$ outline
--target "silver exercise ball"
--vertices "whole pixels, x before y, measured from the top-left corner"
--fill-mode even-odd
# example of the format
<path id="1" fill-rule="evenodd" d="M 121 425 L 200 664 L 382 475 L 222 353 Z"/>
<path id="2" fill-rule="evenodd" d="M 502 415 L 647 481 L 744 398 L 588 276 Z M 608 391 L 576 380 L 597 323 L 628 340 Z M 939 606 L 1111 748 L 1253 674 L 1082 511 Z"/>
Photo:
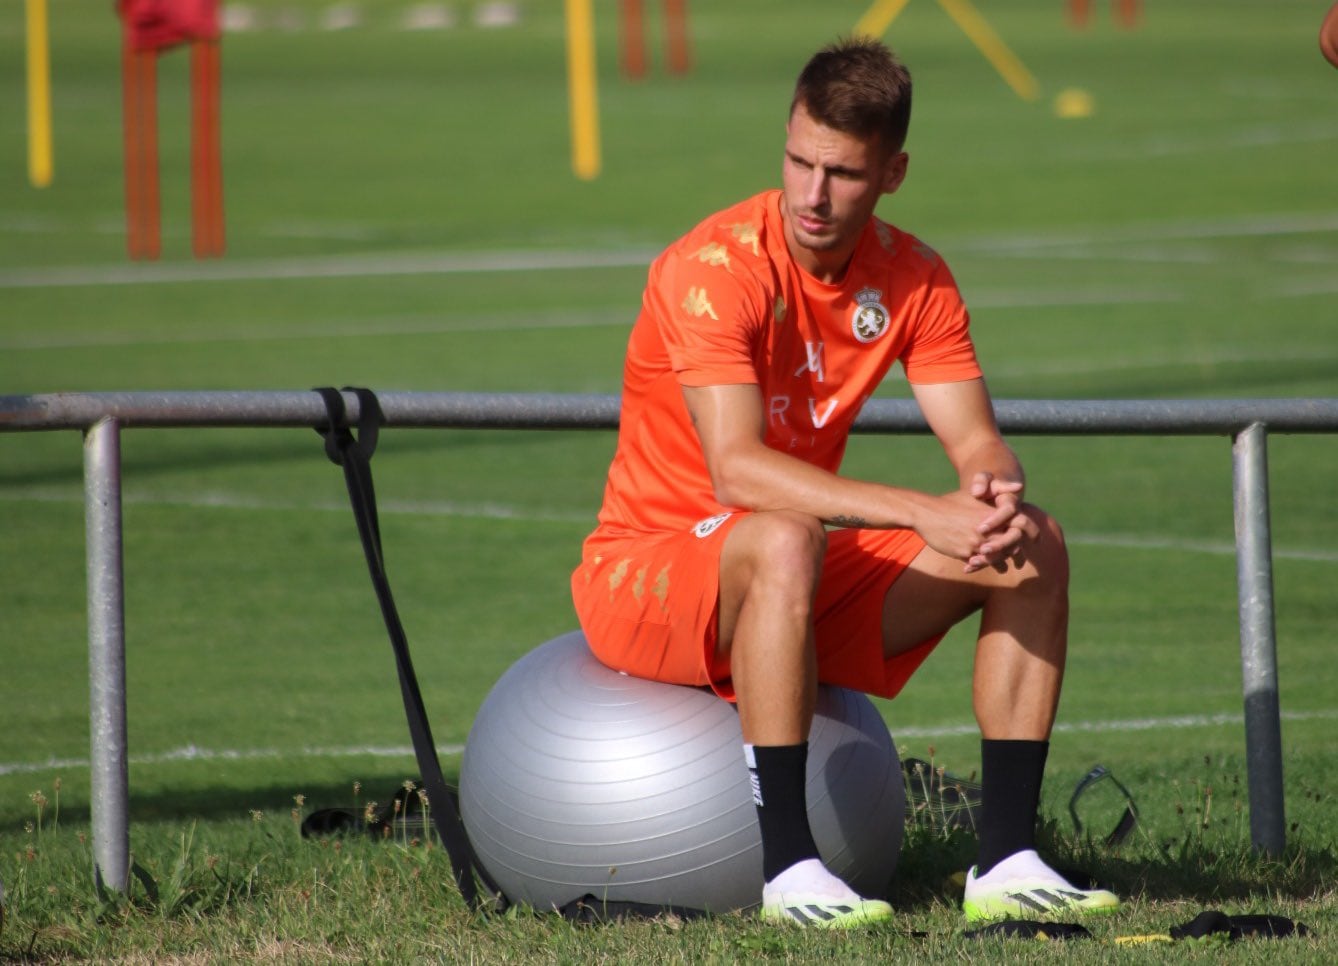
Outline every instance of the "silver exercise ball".
<path id="1" fill-rule="evenodd" d="M 510 899 L 545 910 L 584 896 L 723 912 L 756 906 L 761 900 L 762 871 L 760 839 L 735 708 L 708 690 L 647 681 L 610 670 L 593 656 L 578 630 L 542 644 L 508 669 L 484 701 L 467 740 L 460 776 L 460 804 L 467 835 L 483 867 Z M 806 802 L 815 840 L 828 867 L 865 895 L 882 895 L 895 870 L 904 830 L 905 790 L 896 750 L 883 720 L 865 694 L 826 686 L 820 688 L 809 744 Z"/>

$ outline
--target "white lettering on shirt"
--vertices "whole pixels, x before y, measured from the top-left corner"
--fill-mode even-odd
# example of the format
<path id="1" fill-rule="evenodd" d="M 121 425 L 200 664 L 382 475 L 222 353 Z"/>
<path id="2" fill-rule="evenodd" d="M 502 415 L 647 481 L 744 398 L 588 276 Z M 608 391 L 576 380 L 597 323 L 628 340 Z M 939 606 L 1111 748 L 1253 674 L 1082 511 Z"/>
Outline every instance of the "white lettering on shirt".
<path id="1" fill-rule="evenodd" d="M 823 365 L 823 353 L 824 343 L 820 342 L 814 343 L 805 341 L 807 359 L 805 364 L 800 366 L 793 374 L 799 376 L 806 372 L 816 373 L 818 383 L 825 382 L 825 375 Z"/>
<path id="2" fill-rule="evenodd" d="M 819 416 L 816 400 L 810 397 L 809 402 L 809 409 L 813 425 L 815 429 L 822 429 L 826 424 L 834 412 L 838 404 L 838 400 L 835 398 L 828 400 L 824 412 Z"/>

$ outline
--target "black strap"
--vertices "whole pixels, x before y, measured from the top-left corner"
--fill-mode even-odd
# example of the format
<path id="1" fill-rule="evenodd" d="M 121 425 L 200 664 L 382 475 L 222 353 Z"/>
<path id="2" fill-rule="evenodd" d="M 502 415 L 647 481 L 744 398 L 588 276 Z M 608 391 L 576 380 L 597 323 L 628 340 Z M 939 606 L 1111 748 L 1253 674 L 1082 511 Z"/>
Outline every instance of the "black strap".
<path id="1" fill-rule="evenodd" d="M 1232 941 L 1247 938 L 1281 938 L 1294 935 L 1307 936 L 1312 932 L 1306 925 L 1278 915 L 1264 914 L 1228 915 L 1217 910 L 1205 910 L 1188 922 L 1170 929 L 1169 936 L 1173 939 L 1198 939 L 1217 934 L 1225 935 Z"/>
<path id="2" fill-rule="evenodd" d="M 1136 803 L 1131 793 L 1104 765 L 1097 764 L 1078 782 L 1069 802 L 1069 809 L 1075 830 L 1080 836 L 1083 832 L 1083 824 L 1079 816 L 1077 805 L 1079 798 L 1094 785 L 1106 779 L 1124 796 L 1126 807 L 1113 830 L 1104 838 L 1105 845 L 1109 848 L 1113 848 L 1124 841 L 1137 824 L 1138 812 Z"/>
<path id="3" fill-rule="evenodd" d="M 396 658 L 402 696 L 423 787 L 428 798 L 432 820 L 449 857 L 459 890 L 471 908 L 479 908 L 480 898 L 473 872 L 473 855 L 458 811 L 457 800 L 444 781 L 402 626 L 385 571 L 370 461 L 377 443 L 379 428 L 385 419 L 376 398 L 368 388 L 348 388 L 359 400 L 358 437 L 347 427 L 342 393 L 330 386 L 314 390 L 321 395 L 329 416 L 328 426 L 317 430 L 325 439 L 325 449 L 330 460 L 342 468 L 370 574 Z"/>

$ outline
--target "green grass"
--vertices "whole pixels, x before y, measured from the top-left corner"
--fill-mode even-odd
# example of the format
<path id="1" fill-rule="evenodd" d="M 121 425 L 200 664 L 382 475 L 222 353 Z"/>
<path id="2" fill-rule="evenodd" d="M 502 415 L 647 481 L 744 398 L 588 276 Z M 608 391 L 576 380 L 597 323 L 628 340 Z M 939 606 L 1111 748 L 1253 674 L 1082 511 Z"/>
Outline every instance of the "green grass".
<path id="1" fill-rule="evenodd" d="M 109 10 L 52 0 L 56 184 L 39 192 L 25 183 L 23 110 L 0 114 L 0 394 L 133 389 L 297 389 L 335 383 L 408 390 L 617 392 L 621 353 L 650 255 L 707 212 L 773 183 L 792 75 L 816 43 L 850 30 L 865 0 L 744 0 L 692 6 L 695 70 L 686 78 L 619 79 L 612 3 L 599 3 L 603 174 L 587 184 L 569 174 L 560 4 L 528 2 L 515 29 L 459 28 L 411 35 L 391 29 L 403 5 L 382 0 L 358 30 L 238 33 L 225 40 L 223 105 L 228 257 L 212 264 L 190 258 L 185 54 L 160 60 L 164 260 L 135 266 L 124 259 L 117 26 Z M 893 932 L 845 937 L 777 936 L 743 919 L 585 929 L 527 915 L 478 922 L 458 902 L 439 851 L 361 843 L 302 843 L 289 816 L 300 794 L 308 808 L 388 795 L 414 768 L 411 756 L 370 753 L 407 745 L 395 677 L 339 475 L 307 430 L 129 430 L 123 435 L 132 849 L 159 892 L 104 901 L 90 884 L 86 619 L 80 446 L 77 433 L 0 434 L 0 875 L 9 893 L 0 956 L 51 959 L 658 961 L 999 958 L 1047 962 L 1076 951 L 963 940 L 950 877 L 971 859 L 971 842 L 912 828 L 891 893 L 901 915 Z M 1150 4 L 1141 29 L 1069 31 L 1050 0 L 978 6 L 1042 86 L 1037 102 L 1018 99 L 935 2 L 915 0 L 888 33 L 917 76 L 910 179 L 880 212 L 943 251 L 971 303 L 979 350 L 998 398 L 1173 398 L 1338 396 L 1333 300 L 1338 290 L 1338 78 L 1314 48 L 1321 13 L 1310 0 Z M 1289 849 L 1274 861 L 1250 853 L 1228 442 L 1225 438 L 1017 438 L 1034 497 L 1065 522 L 1074 558 L 1073 649 L 1046 785 L 1047 842 L 1132 898 L 1078 955 L 1093 961 L 1146 962 L 1167 952 L 1112 946 L 1114 936 L 1162 931 L 1206 908 L 1283 912 L 1316 928 L 1318 940 L 1185 950 L 1196 961 L 1335 960 L 1332 646 L 1338 454 L 1333 436 L 1271 436 L 1269 450 Z M 613 436 L 603 432 L 388 431 L 374 460 L 387 561 L 439 743 L 458 747 L 491 684 L 530 647 L 575 626 L 565 582 L 597 507 Z M 969 774 L 979 758 L 969 712 L 970 628 L 957 629 L 896 701 L 880 704 L 902 751 Z M 1100 761 L 1137 796 L 1141 830 L 1115 854 L 1073 838 L 1066 805 L 1075 781 Z M 951 486 L 935 444 L 919 438 L 856 437 L 848 472 L 930 488 Z M 620 255 L 623 266 L 559 271 L 406 271 L 406 261 L 535 252 Z M 0 80 L 18 105 L 23 82 L 21 16 L 0 19 Z M 1051 103 L 1068 86 L 1092 93 L 1094 116 L 1061 121 Z M 316 17 L 320 3 L 286 4 Z"/>

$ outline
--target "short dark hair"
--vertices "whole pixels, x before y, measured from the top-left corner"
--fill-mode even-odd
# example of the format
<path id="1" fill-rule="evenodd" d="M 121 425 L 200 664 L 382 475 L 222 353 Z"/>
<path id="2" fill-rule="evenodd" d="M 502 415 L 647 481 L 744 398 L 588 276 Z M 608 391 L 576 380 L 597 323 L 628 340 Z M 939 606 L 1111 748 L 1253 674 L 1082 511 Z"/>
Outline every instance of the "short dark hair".
<path id="1" fill-rule="evenodd" d="M 817 121 L 836 130 L 864 138 L 878 135 L 893 154 L 904 146 L 909 125 L 912 96 L 912 80 L 908 70 L 887 46 L 874 38 L 851 38 L 828 45 L 812 57 L 799 75 L 791 106 L 791 115 L 800 104 Z"/>

